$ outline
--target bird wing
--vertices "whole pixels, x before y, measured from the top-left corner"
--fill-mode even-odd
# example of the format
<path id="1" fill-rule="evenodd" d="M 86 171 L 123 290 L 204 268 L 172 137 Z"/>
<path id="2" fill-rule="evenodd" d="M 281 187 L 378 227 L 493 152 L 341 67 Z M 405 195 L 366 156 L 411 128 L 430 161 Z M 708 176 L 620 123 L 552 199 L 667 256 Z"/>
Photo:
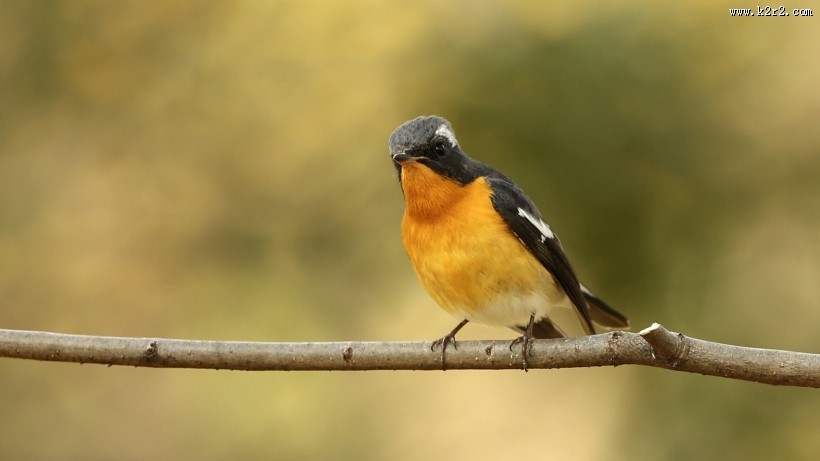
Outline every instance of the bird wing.
<path id="1" fill-rule="evenodd" d="M 492 203 L 495 209 L 502 217 L 512 232 L 533 255 L 552 275 L 571 301 L 586 333 L 591 335 L 595 332 L 580 284 L 563 250 L 559 240 L 544 221 L 533 202 L 520 187 L 499 173 L 488 177 L 488 181 L 493 191 Z"/>

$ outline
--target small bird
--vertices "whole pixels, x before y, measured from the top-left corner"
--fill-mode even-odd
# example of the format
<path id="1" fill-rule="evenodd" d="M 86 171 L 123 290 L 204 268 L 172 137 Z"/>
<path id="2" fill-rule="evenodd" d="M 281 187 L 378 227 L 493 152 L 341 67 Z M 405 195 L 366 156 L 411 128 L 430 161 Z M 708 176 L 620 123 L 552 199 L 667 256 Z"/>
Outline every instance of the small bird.
<path id="1" fill-rule="evenodd" d="M 508 327 L 523 334 L 510 344 L 510 351 L 518 343 L 522 345 L 523 367 L 526 371 L 533 338 L 562 338 L 571 335 L 595 334 L 594 323 L 609 329 L 629 328 L 628 318 L 609 306 L 580 283 L 565 255 L 559 240 L 526 193 L 505 175 L 465 154 L 456 138 L 450 122 L 440 116 L 422 116 L 401 124 L 390 136 L 389 147 L 406 203 L 401 226 L 403 244 L 418 277 L 429 294 L 445 311 L 463 320 L 448 334 L 433 342 L 431 349 L 441 346 L 442 368 L 448 343 L 456 347 L 455 334 L 469 322 Z"/>

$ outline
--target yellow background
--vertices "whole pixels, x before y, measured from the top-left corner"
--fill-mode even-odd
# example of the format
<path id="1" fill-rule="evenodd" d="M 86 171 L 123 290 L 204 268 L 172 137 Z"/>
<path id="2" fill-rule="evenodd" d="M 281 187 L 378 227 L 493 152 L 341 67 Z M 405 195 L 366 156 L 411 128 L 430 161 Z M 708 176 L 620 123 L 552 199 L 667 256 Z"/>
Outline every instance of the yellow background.
<path id="1" fill-rule="evenodd" d="M 400 245 L 399 227 L 404 202 L 387 151 L 387 137 L 398 124 L 418 115 L 436 113 L 450 119 L 466 152 L 512 176 L 536 201 L 585 283 L 642 328 L 655 321 L 694 337 L 751 346 L 820 352 L 820 129 L 820 18 L 735 18 L 727 12 L 748 2 L 605 2 L 228 2 L 175 0 L 159 2 L 1 2 L 0 19 L 0 327 L 86 334 L 262 341 L 433 340 L 456 324 L 424 294 Z M 638 367 L 520 372 L 259 373 L 107 367 L 1 359 L 0 364 L 0 459 L 332 459 L 336 460 L 495 459 L 817 459 L 820 449 L 820 395 L 816 390 L 781 388 Z M 459 338 L 513 338 L 514 332 L 469 325 Z"/>

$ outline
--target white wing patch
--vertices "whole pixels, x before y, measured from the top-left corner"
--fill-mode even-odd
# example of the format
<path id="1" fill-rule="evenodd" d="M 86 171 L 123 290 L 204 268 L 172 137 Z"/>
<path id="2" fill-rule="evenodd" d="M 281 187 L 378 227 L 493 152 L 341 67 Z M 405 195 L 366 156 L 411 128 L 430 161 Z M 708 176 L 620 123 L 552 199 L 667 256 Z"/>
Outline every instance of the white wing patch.
<path id="1" fill-rule="evenodd" d="M 458 143 L 455 137 L 453 132 L 444 124 L 443 124 L 436 130 L 435 134 L 437 135 L 446 137 L 453 148 L 458 147 Z"/>
<path id="2" fill-rule="evenodd" d="M 518 210 L 518 214 L 526 219 L 534 226 L 538 229 L 541 234 L 541 243 L 544 243 L 547 238 L 553 239 L 555 236 L 551 229 L 543 220 L 535 218 L 531 215 L 525 210 L 519 207 Z"/>

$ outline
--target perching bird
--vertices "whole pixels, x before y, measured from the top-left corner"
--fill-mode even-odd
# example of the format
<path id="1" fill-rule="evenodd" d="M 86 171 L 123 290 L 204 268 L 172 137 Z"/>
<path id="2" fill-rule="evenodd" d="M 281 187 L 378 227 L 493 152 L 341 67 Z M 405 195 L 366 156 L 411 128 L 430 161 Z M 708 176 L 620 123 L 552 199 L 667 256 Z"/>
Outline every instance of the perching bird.
<path id="1" fill-rule="evenodd" d="M 448 342 L 456 348 L 455 335 L 468 321 L 511 328 L 523 334 L 509 346 L 522 343 L 523 366 L 526 370 L 532 338 L 555 338 L 595 333 L 593 322 L 610 329 L 629 328 L 628 318 L 610 307 L 579 282 L 565 255 L 559 240 L 526 193 L 502 173 L 467 156 L 462 149 L 449 122 L 439 116 L 423 116 L 400 125 L 390 136 L 389 147 L 404 195 L 406 206 L 402 222 L 402 241 L 418 277 L 430 295 L 445 311 L 463 320 L 448 334 L 433 343 L 432 347 L 441 346 L 442 366 Z"/>

